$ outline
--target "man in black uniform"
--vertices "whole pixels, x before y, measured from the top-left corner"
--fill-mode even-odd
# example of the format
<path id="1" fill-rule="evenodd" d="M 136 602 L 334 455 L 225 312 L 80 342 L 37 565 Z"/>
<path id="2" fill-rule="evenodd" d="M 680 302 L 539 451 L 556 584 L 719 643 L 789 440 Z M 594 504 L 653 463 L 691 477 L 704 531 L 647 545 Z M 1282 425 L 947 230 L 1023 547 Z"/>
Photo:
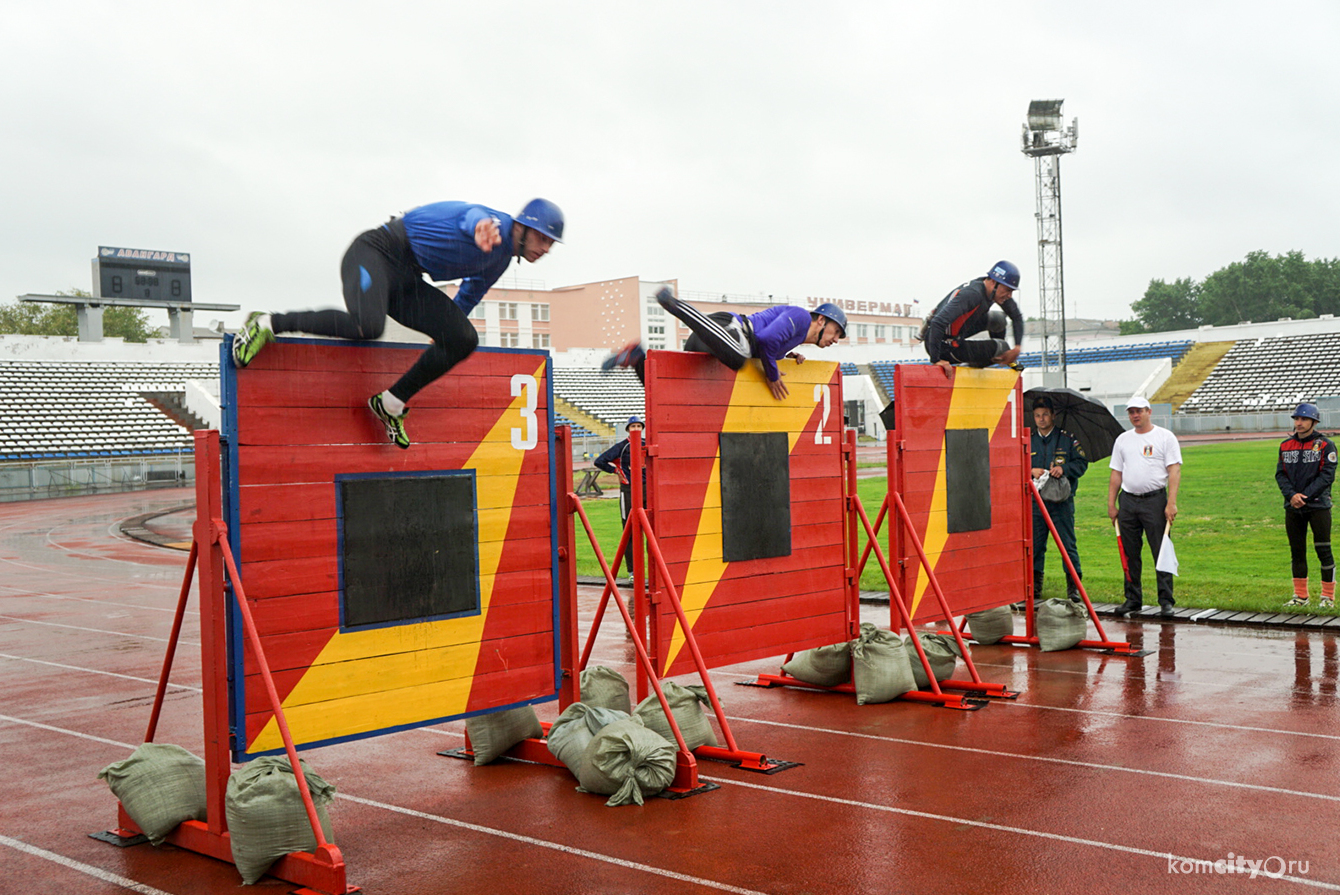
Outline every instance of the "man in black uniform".
<path id="1" fill-rule="evenodd" d="M 1334 608 L 1335 564 L 1330 541 L 1332 504 L 1330 490 L 1336 474 L 1337 444 L 1315 430 L 1321 415 L 1313 403 L 1301 403 L 1293 413 L 1294 433 L 1281 443 L 1275 478 L 1285 500 L 1285 527 L 1290 547 L 1294 595 L 1285 605 L 1293 607 L 1307 606 L 1309 602 L 1306 548 L 1308 528 L 1312 531 L 1314 546 L 1321 568 L 1321 609 Z"/>
<path id="2" fill-rule="evenodd" d="M 605 472 L 616 474 L 620 483 L 620 510 L 622 523 L 626 527 L 632 508 L 631 483 L 631 441 L 626 437 L 596 458 L 594 462 L 595 467 Z M 643 431 L 645 424 L 636 416 L 630 416 L 624 432 Z M 630 578 L 633 573 L 633 551 L 631 547 L 626 553 L 627 568 Z M 643 475 L 643 500 L 645 506 L 645 469 Z"/>
<path id="3" fill-rule="evenodd" d="M 1032 407 L 1034 426 L 1031 438 L 1031 475 L 1035 479 L 1045 476 L 1057 479 L 1064 478 L 1069 482 L 1068 497 L 1057 501 L 1043 499 L 1048 513 L 1077 574 L 1083 576 L 1075 533 L 1075 495 L 1079 479 L 1087 471 L 1089 461 L 1074 435 L 1054 426 L 1055 405 L 1045 394 L 1034 399 Z M 1035 599 L 1040 599 L 1044 575 L 1046 549 L 1051 538 L 1047 523 L 1032 499 L 1034 589 Z M 1080 602 L 1078 582 L 1067 575 L 1067 595 L 1072 602 Z"/>
<path id="4" fill-rule="evenodd" d="M 1024 329 L 1023 317 L 1013 295 L 1020 282 L 1019 269 L 1010 262 L 1002 260 L 992 267 L 988 274 L 965 283 L 949 293 L 936 307 L 927 320 L 922 337 L 931 362 L 942 367 L 946 376 L 951 375 L 951 365 L 965 365 L 982 368 L 995 364 L 1014 365 L 1020 353 Z M 1005 342 L 1005 318 L 1007 314 L 1013 328 L 1014 347 Z M 986 331 L 992 338 L 985 340 L 967 338 Z"/>

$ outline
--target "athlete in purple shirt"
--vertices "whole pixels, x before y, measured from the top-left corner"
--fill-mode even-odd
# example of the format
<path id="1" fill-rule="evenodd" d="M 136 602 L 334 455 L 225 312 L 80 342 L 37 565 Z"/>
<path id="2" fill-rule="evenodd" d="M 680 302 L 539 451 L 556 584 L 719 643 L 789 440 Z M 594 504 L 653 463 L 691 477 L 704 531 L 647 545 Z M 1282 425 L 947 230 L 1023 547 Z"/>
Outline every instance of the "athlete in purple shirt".
<path id="1" fill-rule="evenodd" d="M 745 317 L 724 311 L 707 314 L 676 298 L 669 287 L 664 287 L 656 293 L 656 300 L 668 313 L 685 323 L 693 332 L 683 345 L 686 351 L 709 352 L 732 370 L 739 370 L 751 357 L 760 359 L 772 396 L 778 400 L 785 398 L 788 392 L 777 365 L 778 360 L 789 356 L 803 363 L 804 357 L 791 351 L 803 343 L 812 343 L 824 349 L 844 337 L 847 323 L 845 313 L 833 303 L 825 303 L 810 311 L 794 306 L 775 306 Z M 641 382 L 644 378 L 645 352 L 637 341 L 605 359 L 601 367 L 607 371 L 617 366 L 632 366 Z"/>
<path id="2" fill-rule="evenodd" d="M 369 399 L 369 406 L 386 428 L 388 439 L 402 449 L 411 446 L 404 424 L 407 403 L 416 393 L 470 355 L 478 345 L 478 334 L 466 317 L 515 257 L 535 263 L 563 238 L 564 218 L 557 206 L 544 199 L 533 199 L 515 218 L 481 205 L 450 201 L 421 206 L 355 238 L 340 267 L 346 309 L 271 314 L 254 311 L 232 341 L 231 352 L 236 367 L 245 368 L 276 333 L 299 332 L 349 339 L 375 339 L 382 334 L 387 316 L 433 339 L 429 347 L 394 385 Z M 434 281 L 462 279 L 454 301 L 422 278 L 425 273 Z"/>

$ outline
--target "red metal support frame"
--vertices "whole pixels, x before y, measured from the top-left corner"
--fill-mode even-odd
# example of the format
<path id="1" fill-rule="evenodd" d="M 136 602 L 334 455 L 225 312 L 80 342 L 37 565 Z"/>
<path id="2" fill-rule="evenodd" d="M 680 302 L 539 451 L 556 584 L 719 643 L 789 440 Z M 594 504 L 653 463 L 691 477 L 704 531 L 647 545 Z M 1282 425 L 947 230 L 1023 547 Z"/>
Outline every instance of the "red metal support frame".
<path id="1" fill-rule="evenodd" d="M 1116 641 L 1109 638 L 1062 542 L 1058 532 L 1035 483 L 1030 479 L 1028 486 L 1032 499 L 1047 525 L 1070 580 L 1075 581 L 1089 616 L 1098 634 L 1098 640 L 1081 640 L 1075 647 L 1107 651 L 1114 655 L 1137 658 L 1147 655 L 1153 651 L 1140 649 L 1125 641 Z M 1027 599 L 1027 613 L 1028 623 L 1025 636 L 1008 635 L 999 642 L 1021 645 L 1035 646 L 1039 643 L 1034 622 L 1034 604 L 1035 596 L 1030 589 Z"/>
<path id="2" fill-rule="evenodd" d="M 192 563 L 197 567 L 200 598 L 207 821 L 184 821 L 166 838 L 172 845 L 233 863 L 225 812 L 226 788 L 231 769 L 230 734 L 228 713 L 227 640 L 228 591 L 225 582 L 225 569 L 237 599 L 246 634 L 260 666 L 317 846 L 314 853 L 295 852 L 278 859 L 267 872 L 270 876 L 298 885 L 300 895 L 348 895 L 362 890 L 347 883 L 343 858 L 337 846 L 325 840 L 283 713 L 227 541 L 222 514 L 219 433 L 213 429 L 195 431 L 196 517 L 187 581 L 182 590 L 146 740 L 150 740 L 156 728 L 179 633 Z M 141 832 L 118 803 L 118 836 L 129 836 Z"/>

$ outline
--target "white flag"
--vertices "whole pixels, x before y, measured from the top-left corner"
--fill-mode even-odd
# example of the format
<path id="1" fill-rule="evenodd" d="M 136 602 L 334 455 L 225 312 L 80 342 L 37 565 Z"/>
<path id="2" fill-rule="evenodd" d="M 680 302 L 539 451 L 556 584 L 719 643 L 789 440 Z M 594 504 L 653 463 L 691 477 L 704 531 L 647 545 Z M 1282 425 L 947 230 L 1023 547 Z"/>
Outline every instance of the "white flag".
<path id="1" fill-rule="evenodd" d="M 1156 571 L 1178 575 L 1179 565 L 1169 531 L 1166 530 L 1156 562 Z"/>

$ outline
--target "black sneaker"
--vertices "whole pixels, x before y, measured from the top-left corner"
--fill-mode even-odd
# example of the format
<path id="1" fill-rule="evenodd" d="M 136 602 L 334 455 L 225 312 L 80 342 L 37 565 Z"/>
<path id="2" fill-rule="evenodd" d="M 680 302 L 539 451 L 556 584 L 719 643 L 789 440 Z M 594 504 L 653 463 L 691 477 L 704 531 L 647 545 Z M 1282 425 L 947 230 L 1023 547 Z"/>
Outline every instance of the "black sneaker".
<path id="1" fill-rule="evenodd" d="M 235 367 L 239 369 L 244 368 L 251 363 L 265 345 L 274 340 L 274 334 L 271 328 L 263 325 L 261 321 L 267 316 L 264 312 L 252 312 L 239 332 L 232 337 L 231 354 Z"/>
<path id="2" fill-rule="evenodd" d="M 1159 607 L 1158 614 L 1164 618 L 1172 618 L 1175 614 L 1174 605 L 1169 603 L 1161 603 Z"/>
<path id="3" fill-rule="evenodd" d="M 1126 617 L 1133 614 L 1138 614 L 1144 608 L 1142 603 L 1134 603 L 1128 600 L 1119 607 L 1114 610 L 1114 614 L 1120 617 Z"/>
<path id="4" fill-rule="evenodd" d="M 386 430 L 388 440 L 401 449 L 408 449 L 411 444 L 405 428 L 404 422 L 409 410 L 398 416 L 389 413 L 385 408 L 380 394 L 376 394 L 369 399 L 368 404 L 371 410 L 384 425 Z"/>

